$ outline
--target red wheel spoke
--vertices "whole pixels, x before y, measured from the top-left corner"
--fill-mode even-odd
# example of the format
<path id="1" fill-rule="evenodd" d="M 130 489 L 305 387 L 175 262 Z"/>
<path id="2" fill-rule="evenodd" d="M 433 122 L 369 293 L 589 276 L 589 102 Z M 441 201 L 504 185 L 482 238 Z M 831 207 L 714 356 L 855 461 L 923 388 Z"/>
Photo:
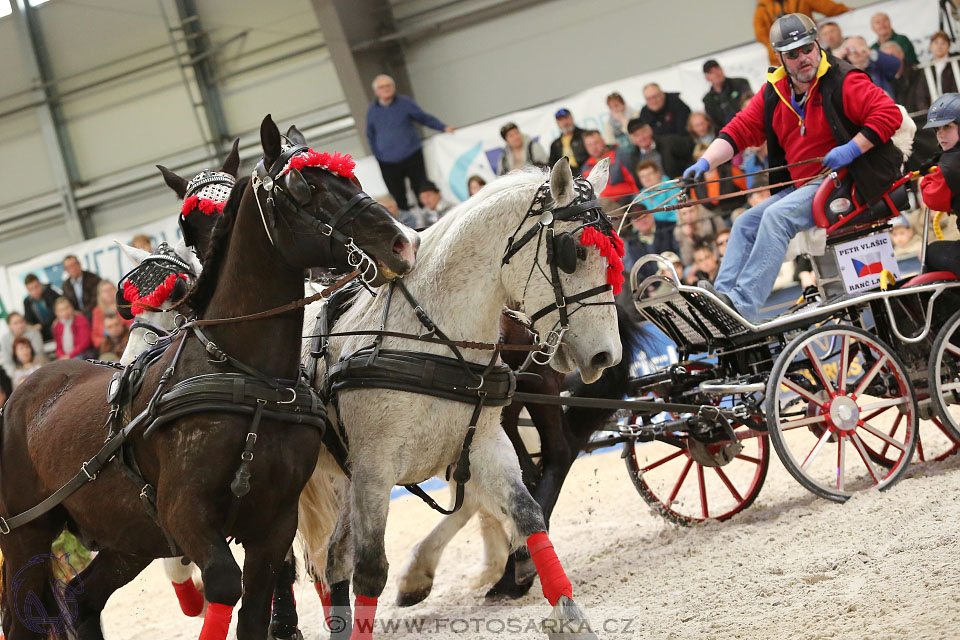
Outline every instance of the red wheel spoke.
<path id="1" fill-rule="evenodd" d="M 878 484 L 880 480 L 880 476 L 878 476 L 866 452 L 864 445 L 858 435 L 854 432 L 849 436 L 855 448 L 874 481 L 874 484 Z"/>
<path id="2" fill-rule="evenodd" d="M 825 422 L 826 419 L 826 415 L 819 415 L 805 418 L 781 422 L 781 431 L 784 431 L 814 424 Z"/>
<path id="3" fill-rule="evenodd" d="M 960 444 L 954 436 L 945 428 L 940 419 L 935 416 L 931 418 L 933 423 L 937 425 L 940 430 L 946 435 L 947 435 L 950 440 L 956 444 Z"/>
<path id="4" fill-rule="evenodd" d="M 960 356 L 960 346 L 955 345 L 949 342 L 945 342 L 944 348 L 955 355 Z"/>
<path id="5" fill-rule="evenodd" d="M 809 391 L 798 385 L 791 380 L 784 378 L 781 382 L 781 384 L 818 406 L 823 407 L 823 401 L 812 394 Z"/>
<path id="6" fill-rule="evenodd" d="M 809 465 L 819 453 L 822 448 L 831 436 L 833 432 L 829 429 L 825 429 L 815 445 L 807 455 L 801 465 L 801 470 L 806 470 Z"/>
<path id="7" fill-rule="evenodd" d="M 863 406 L 859 409 L 863 413 L 874 410 L 878 410 L 876 415 L 885 410 L 893 407 L 911 402 L 911 398 L 908 396 L 901 396 L 901 397 L 886 399 Z M 862 419 L 866 420 L 869 418 L 864 418 Z"/>
<path id="8" fill-rule="evenodd" d="M 744 454 L 736 454 L 735 458 L 748 461 L 758 465 L 762 463 L 762 460 L 759 458 L 751 456 Z"/>
<path id="9" fill-rule="evenodd" d="M 860 427 L 892 446 L 897 448 L 904 452 L 906 451 L 906 445 L 900 443 L 891 437 L 874 427 L 868 423 L 864 422 Z"/>
<path id="10" fill-rule="evenodd" d="M 917 442 L 916 449 L 918 457 L 920 462 L 925 462 L 925 458 L 922 445 L 921 435 L 918 429 L 917 438 Z M 884 448 L 886 450 L 886 444 Z"/>
<path id="11" fill-rule="evenodd" d="M 737 501 L 738 503 L 742 503 L 744 500 L 727 476 L 720 467 L 714 467 L 715 471 L 723 483 Z"/>
<path id="12" fill-rule="evenodd" d="M 705 519 L 709 517 L 709 511 L 707 499 L 703 466 L 699 464 L 697 466 L 698 482 L 701 504 L 702 515 Z"/>
<path id="13" fill-rule="evenodd" d="M 841 335 L 841 358 L 838 373 L 838 392 L 841 394 L 846 394 L 846 383 L 847 369 L 849 365 L 848 359 L 849 355 L 847 341 L 848 343 L 848 336 L 844 334 L 845 335 Z"/>
<path id="14" fill-rule="evenodd" d="M 887 361 L 887 357 L 884 355 L 877 360 L 868 372 L 861 380 L 854 391 L 853 395 L 859 397 L 876 376 Z"/>
<path id="15" fill-rule="evenodd" d="M 845 438 L 843 434 L 839 433 L 838 443 L 837 464 L 837 477 L 836 486 L 839 491 L 844 491 L 844 477 L 845 455 Z"/>
<path id="16" fill-rule="evenodd" d="M 652 464 L 645 467 L 641 468 L 640 472 L 646 472 L 656 468 L 676 458 L 685 453 L 686 449 L 678 449 L 677 451 L 662 459 Z"/>
<path id="17" fill-rule="evenodd" d="M 822 368 L 822 364 L 820 360 L 812 350 L 809 345 L 808 345 L 803 348 L 807 355 L 808 359 L 812 364 L 816 374 L 824 388 L 831 397 L 835 395 L 834 389 Z"/>
<path id="18" fill-rule="evenodd" d="M 688 458 L 679 478 L 672 491 L 668 499 L 665 503 L 667 507 L 670 507 L 674 501 L 693 463 L 693 458 Z"/>
<path id="19" fill-rule="evenodd" d="M 903 417 L 903 413 L 899 413 L 889 434 L 891 440 L 898 429 L 901 421 Z M 890 444 L 886 442 L 880 452 L 881 457 L 885 456 L 887 451 L 889 448 Z M 918 433 L 918 446 L 919 444 L 919 431 Z M 867 419 L 864 419 L 864 423 L 866 423 Z M 921 461 L 922 459 L 922 450 L 921 452 Z"/>

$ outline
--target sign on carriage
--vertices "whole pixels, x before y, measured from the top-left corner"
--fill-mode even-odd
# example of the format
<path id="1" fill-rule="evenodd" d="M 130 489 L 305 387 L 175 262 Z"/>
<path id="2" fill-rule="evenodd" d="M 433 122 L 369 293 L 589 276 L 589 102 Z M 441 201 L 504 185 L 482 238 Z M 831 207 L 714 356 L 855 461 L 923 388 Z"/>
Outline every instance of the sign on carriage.
<path id="1" fill-rule="evenodd" d="M 881 273 L 885 270 L 890 272 L 898 280 L 900 276 L 899 267 L 888 232 L 879 233 L 834 246 L 835 255 L 844 284 L 847 293 L 857 293 L 874 289 L 880 285 Z"/>

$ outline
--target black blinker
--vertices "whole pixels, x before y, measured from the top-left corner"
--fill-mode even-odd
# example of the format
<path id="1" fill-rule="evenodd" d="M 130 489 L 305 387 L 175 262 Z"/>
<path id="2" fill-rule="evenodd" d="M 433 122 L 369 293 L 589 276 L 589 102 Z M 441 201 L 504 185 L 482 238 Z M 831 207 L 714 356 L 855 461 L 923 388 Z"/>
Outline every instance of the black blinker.
<path id="1" fill-rule="evenodd" d="M 577 267 L 578 253 L 577 241 L 572 233 L 567 232 L 554 236 L 553 258 L 556 260 L 557 267 L 566 273 L 570 274 L 574 273 Z"/>
<path id="2" fill-rule="evenodd" d="M 285 189 L 293 199 L 293 200 L 301 205 L 308 205 L 312 199 L 312 192 L 309 184 L 299 171 L 295 169 L 290 169 L 284 177 L 284 183 Z"/>

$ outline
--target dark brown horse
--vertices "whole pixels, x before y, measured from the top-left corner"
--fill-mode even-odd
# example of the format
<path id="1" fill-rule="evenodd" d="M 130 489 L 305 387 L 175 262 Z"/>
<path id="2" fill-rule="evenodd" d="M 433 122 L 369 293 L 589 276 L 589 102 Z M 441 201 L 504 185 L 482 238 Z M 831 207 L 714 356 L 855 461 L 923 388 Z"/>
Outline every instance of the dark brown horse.
<path id="1" fill-rule="evenodd" d="M 232 526 L 226 526 L 235 498 L 231 488 L 251 426 L 250 415 L 219 412 L 185 414 L 146 436 L 135 430 L 129 437 L 142 478 L 156 491 L 157 522 L 143 509 L 140 486 L 133 483 L 116 459 L 104 466 L 97 477 L 40 517 L 0 537 L 3 560 L 3 626 L 8 640 L 65 637 L 70 629 L 81 639 L 101 639 L 100 614 L 110 595 L 141 572 L 153 559 L 174 555 L 167 541 L 201 567 L 209 606 L 200 637 L 204 640 L 224 640 L 235 604 L 244 598 L 238 617 L 238 639 L 266 638 L 274 578 L 296 532 L 298 496 L 315 465 L 320 447 L 320 433 L 316 427 L 263 417 L 250 468 L 250 490 L 241 500 Z M 378 205 L 357 199 L 360 183 L 316 166 L 301 166 L 294 183 L 290 153 L 269 115 L 260 128 L 268 180 L 241 180 L 234 189 L 212 238 L 204 270 L 186 303 L 206 320 L 263 312 L 302 297 L 304 269 L 314 267 L 350 268 L 348 251 L 325 234 L 331 227 L 350 238 L 380 266 L 380 273 L 405 274 L 414 266 L 415 236 Z M 8 519 L 40 503 L 72 478 L 107 439 L 108 406 L 105 400 L 113 370 L 71 359 L 47 365 L 18 387 L 4 408 L 0 436 L 0 514 Z M 241 362 L 267 379 L 289 381 L 298 379 L 303 312 L 299 310 L 252 321 L 208 326 L 202 330 L 217 347 L 210 351 L 188 331 L 181 332 L 158 361 L 145 372 L 143 389 L 130 406 L 130 416 L 142 412 L 164 375 L 170 379 L 166 388 L 198 375 L 236 373 L 235 362 Z M 67 584 L 54 580 L 50 544 L 66 526 L 98 554 L 89 567 Z M 242 572 L 228 548 L 228 535 L 245 545 L 245 560 Z M 265 190 L 285 175 L 287 198 Z M 182 352 L 173 371 L 169 369 L 182 342 Z M 223 364 L 222 353 L 235 359 Z"/>

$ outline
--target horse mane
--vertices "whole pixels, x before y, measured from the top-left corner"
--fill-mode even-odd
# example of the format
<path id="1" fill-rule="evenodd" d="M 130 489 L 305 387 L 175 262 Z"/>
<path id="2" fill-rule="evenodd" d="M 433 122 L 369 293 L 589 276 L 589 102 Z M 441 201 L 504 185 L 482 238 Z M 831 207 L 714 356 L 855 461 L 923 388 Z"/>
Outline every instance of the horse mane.
<path id="1" fill-rule="evenodd" d="M 230 239 L 233 231 L 243 195 L 250 180 L 249 176 L 238 179 L 211 233 L 210 241 L 202 261 L 204 266 L 199 278 L 183 300 L 181 304 L 190 308 L 199 316 L 204 312 L 212 297 L 217 285 L 225 258 L 228 252 Z"/>

